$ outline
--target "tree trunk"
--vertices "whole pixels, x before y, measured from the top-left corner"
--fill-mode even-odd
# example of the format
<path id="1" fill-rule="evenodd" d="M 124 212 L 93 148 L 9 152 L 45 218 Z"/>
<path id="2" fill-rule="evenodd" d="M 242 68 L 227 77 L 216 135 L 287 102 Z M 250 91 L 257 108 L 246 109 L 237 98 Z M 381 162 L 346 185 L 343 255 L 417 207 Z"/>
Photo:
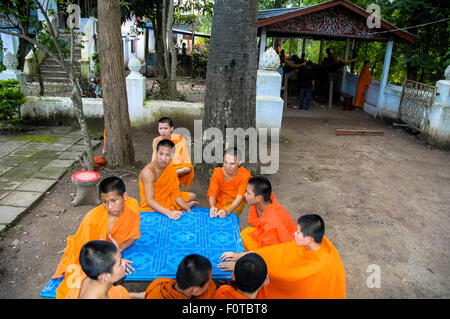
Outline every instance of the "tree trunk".
<path id="1" fill-rule="evenodd" d="M 156 75 L 162 78 L 166 78 L 168 75 L 165 70 L 164 55 L 164 49 L 163 32 L 161 23 L 163 19 L 162 8 L 164 0 L 157 0 L 156 3 L 156 19 L 152 21 L 153 26 L 154 30 L 155 42 L 155 46 L 157 57 L 157 62 Z"/>
<path id="2" fill-rule="evenodd" d="M 256 88 L 257 60 L 258 56 L 257 51 L 257 0 L 235 0 L 229 1 L 219 0 L 215 2 L 209 54 L 207 68 L 204 117 L 203 127 L 218 127 L 224 134 L 227 127 L 240 127 L 244 129 L 255 126 Z"/>
<path id="3" fill-rule="evenodd" d="M 205 101 L 203 123 L 203 130 L 213 127 L 220 129 L 225 139 L 227 128 L 241 128 L 245 130 L 255 127 L 256 89 L 257 61 L 258 57 L 257 38 L 257 14 L 258 0 L 219 0 L 215 2 L 209 54 L 207 67 Z M 205 164 L 201 170 L 208 171 L 211 167 Z"/>
<path id="4" fill-rule="evenodd" d="M 124 65 L 123 46 L 121 32 L 120 7 L 120 0 L 98 0 L 98 22 L 99 54 L 101 66 L 101 76 L 102 82 L 105 130 L 106 130 L 106 158 L 109 166 L 114 167 L 130 167 L 135 163 L 134 150 L 132 142 L 131 127 L 129 118 Z"/>
<path id="5" fill-rule="evenodd" d="M 169 89 L 169 93 L 171 100 L 176 100 L 177 96 L 176 67 L 177 69 L 177 55 L 173 41 L 173 35 L 172 30 L 173 20 L 174 0 L 168 0 L 167 17 L 166 24 L 167 32 L 166 30 L 168 50 L 170 53 L 170 65 L 170 76 Z"/>

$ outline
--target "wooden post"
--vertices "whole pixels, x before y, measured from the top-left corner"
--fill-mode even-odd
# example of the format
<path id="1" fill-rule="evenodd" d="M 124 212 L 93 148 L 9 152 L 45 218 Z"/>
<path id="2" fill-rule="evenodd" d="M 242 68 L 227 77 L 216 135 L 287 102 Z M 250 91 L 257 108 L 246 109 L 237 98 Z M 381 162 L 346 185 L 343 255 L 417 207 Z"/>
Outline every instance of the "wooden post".
<path id="1" fill-rule="evenodd" d="M 387 82 L 389 71 L 392 54 L 393 44 L 393 40 L 389 40 L 386 47 L 385 59 L 384 60 L 383 71 L 380 84 L 379 92 L 376 105 L 377 109 L 377 116 L 379 115 L 381 107 L 383 106 L 382 104 L 384 101 L 384 93 Z"/>
<path id="2" fill-rule="evenodd" d="M 328 109 L 331 109 L 332 108 L 333 94 L 333 78 L 331 73 L 330 75 L 330 80 L 329 97 L 329 102 Z"/>
<path id="3" fill-rule="evenodd" d="M 302 45 L 302 55 L 305 54 L 306 46 L 306 38 L 303 38 Z"/>
<path id="4" fill-rule="evenodd" d="M 284 80 L 284 87 L 283 96 L 284 104 L 283 108 L 286 109 L 288 108 L 288 75 L 289 74 L 285 73 L 283 74 Z"/>
<path id="5" fill-rule="evenodd" d="M 319 59 L 319 63 L 317 64 L 321 64 L 323 59 L 323 51 L 324 41 L 322 38 L 320 41 L 320 48 Z"/>
<path id="6" fill-rule="evenodd" d="M 293 38 L 290 38 L 289 41 L 290 41 L 289 46 L 289 57 L 291 57 L 292 51 L 293 42 Z"/>

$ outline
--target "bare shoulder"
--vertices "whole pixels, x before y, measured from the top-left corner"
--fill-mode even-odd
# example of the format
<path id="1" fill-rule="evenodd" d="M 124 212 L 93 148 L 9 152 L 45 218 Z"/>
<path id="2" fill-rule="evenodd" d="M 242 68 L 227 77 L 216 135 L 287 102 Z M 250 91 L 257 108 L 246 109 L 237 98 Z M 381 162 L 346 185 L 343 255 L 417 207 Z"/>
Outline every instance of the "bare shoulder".
<path id="1" fill-rule="evenodd" d="M 144 182 L 153 182 L 155 178 L 155 174 L 154 169 L 152 163 L 149 163 L 142 169 L 141 174 L 141 180 Z"/>

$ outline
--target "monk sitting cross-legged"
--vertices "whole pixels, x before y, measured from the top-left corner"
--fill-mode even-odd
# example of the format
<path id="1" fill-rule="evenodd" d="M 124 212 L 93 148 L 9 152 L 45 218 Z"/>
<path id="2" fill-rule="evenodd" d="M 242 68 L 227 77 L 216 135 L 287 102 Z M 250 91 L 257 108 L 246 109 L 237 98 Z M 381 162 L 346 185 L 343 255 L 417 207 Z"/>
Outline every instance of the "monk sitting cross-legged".
<path id="1" fill-rule="evenodd" d="M 216 285 L 212 279 L 212 267 L 210 261 L 206 258 L 200 255 L 192 254 L 184 258 L 179 265 L 176 274 L 176 280 L 168 278 L 158 278 L 151 283 L 146 290 L 145 295 L 145 299 L 211 299 L 213 296 L 216 289 Z"/>
<path id="2" fill-rule="evenodd" d="M 245 206 L 244 196 L 248 180 L 251 178 L 251 174 L 249 170 L 241 166 L 241 158 L 240 153 L 237 148 L 227 148 L 225 151 L 223 161 L 223 167 L 218 167 L 214 169 L 207 194 L 208 202 L 210 209 L 210 216 L 224 218 L 232 212 L 236 212 L 238 218 Z"/>
<path id="3" fill-rule="evenodd" d="M 232 274 L 232 280 L 235 282 L 231 285 L 223 285 L 218 288 L 214 296 L 214 299 L 265 299 L 265 294 L 264 287 L 269 283 L 269 279 L 267 275 L 267 267 L 263 258 L 255 253 L 249 253 L 237 260 L 234 270 Z"/>
<path id="4" fill-rule="evenodd" d="M 179 180 L 175 168 L 170 163 L 172 158 L 172 154 L 175 145 L 172 141 L 165 139 L 158 142 L 156 149 L 156 157 L 142 169 L 139 178 L 139 182 L 141 201 L 141 211 L 156 211 L 165 215 L 174 220 L 178 220 L 182 215 L 181 210 L 190 212 L 192 206 L 197 205 L 196 194 L 189 192 L 181 192 L 179 186 Z"/>
<path id="5" fill-rule="evenodd" d="M 129 298 L 144 299 L 145 292 L 139 293 L 129 293 L 125 287 L 118 285 L 126 275 L 126 260 L 121 258 L 121 253 L 116 244 L 107 241 L 97 240 L 86 242 L 80 252 L 79 262 L 84 273 L 79 276 L 79 280 L 69 290 L 65 298 L 68 299 L 131 299 Z"/>
<path id="6" fill-rule="evenodd" d="M 265 260 L 268 269 L 269 283 L 265 289 L 266 297 L 272 299 L 345 299 L 345 271 L 339 255 L 333 244 L 324 236 L 325 226 L 321 217 L 313 214 L 303 216 L 298 219 L 295 240 L 280 244 L 253 250 Z M 225 252 L 220 258 L 225 261 L 217 266 L 223 270 L 228 271 L 233 269 L 237 260 L 246 253 Z"/>
<path id="7" fill-rule="evenodd" d="M 270 182 L 266 177 L 260 176 L 256 176 L 249 180 L 247 186 L 245 196 L 247 203 L 251 206 L 249 211 L 248 222 L 254 227 L 247 227 L 241 231 L 241 235 L 245 250 L 248 251 L 293 240 L 296 228 L 296 224 L 286 209 L 279 204 L 272 192 L 272 188 Z"/>
<path id="8" fill-rule="evenodd" d="M 78 257 L 82 246 L 89 241 L 94 240 L 101 240 L 116 241 L 119 247 L 119 251 L 123 251 L 133 244 L 135 240 L 141 237 L 140 232 L 140 210 L 138 202 L 133 198 L 129 197 L 126 191 L 124 182 L 119 178 L 114 176 L 106 178 L 99 183 L 99 191 L 102 204 L 93 209 L 84 217 L 75 235 L 67 237 L 67 247 L 55 273 L 52 278 L 59 278 L 64 274 L 64 278 L 56 292 L 56 298 L 64 298 L 74 277 L 82 272 L 80 268 Z M 132 269 L 128 262 L 127 267 Z"/>
<path id="9" fill-rule="evenodd" d="M 173 155 L 171 164 L 175 169 L 177 173 L 180 185 L 185 185 L 186 190 L 188 190 L 193 180 L 194 176 L 194 169 L 190 158 L 189 149 L 186 141 L 184 137 L 180 134 L 173 134 L 174 128 L 173 122 L 171 118 L 167 117 L 164 117 L 159 120 L 158 125 L 158 133 L 161 135 L 153 139 L 153 148 L 152 160 L 156 159 L 156 147 L 158 142 L 164 139 L 168 139 L 175 143 L 175 150 Z"/>

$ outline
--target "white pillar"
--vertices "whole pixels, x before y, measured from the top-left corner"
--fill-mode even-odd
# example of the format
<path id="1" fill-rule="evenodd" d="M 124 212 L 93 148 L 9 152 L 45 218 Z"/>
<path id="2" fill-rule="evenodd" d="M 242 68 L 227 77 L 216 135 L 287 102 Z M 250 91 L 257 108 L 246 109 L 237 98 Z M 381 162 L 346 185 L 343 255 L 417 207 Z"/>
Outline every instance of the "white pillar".
<path id="1" fill-rule="evenodd" d="M 257 73 L 256 92 L 256 113 L 255 120 L 257 129 L 262 128 L 281 128 L 283 109 L 283 100 L 280 96 L 280 92 L 282 79 L 280 73 L 276 71 L 280 63 L 280 60 L 278 55 L 273 48 L 269 48 L 262 56 L 259 61 L 259 65 Z"/>
<path id="2" fill-rule="evenodd" d="M 387 43 L 383 69 L 379 91 L 379 92 L 376 105 L 377 109 L 377 114 L 379 113 L 381 108 L 383 108 L 384 97 L 384 93 L 387 82 L 392 54 L 393 45 L 393 41 L 390 39 Z"/>
<path id="3" fill-rule="evenodd" d="M 143 102 L 144 102 L 146 90 L 146 77 L 139 73 L 141 67 L 141 63 L 136 55 L 132 55 L 129 62 L 128 67 L 131 72 L 126 78 L 127 97 L 129 113 L 130 121 L 132 125 L 137 123 L 143 120 L 144 114 Z"/>
<path id="4" fill-rule="evenodd" d="M 305 54 L 306 46 L 306 40 L 307 39 L 303 38 L 302 43 L 302 55 Z"/>
<path id="5" fill-rule="evenodd" d="M 2 72 L 0 72 L 0 80 L 6 80 L 11 79 L 18 80 L 21 82 L 21 86 L 22 92 L 26 95 L 28 95 L 27 80 L 25 73 L 17 69 L 17 67 L 19 63 L 16 57 L 13 53 L 9 51 L 3 57 L 3 63 L 7 69 Z"/>
<path id="6" fill-rule="evenodd" d="M 262 55 L 265 51 L 265 50 L 267 42 L 266 28 L 263 27 L 261 31 L 260 45 L 259 58 L 260 60 Z"/>
<path id="7" fill-rule="evenodd" d="M 346 91 L 346 75 L 348 67 L 347 65 L 344 65 L 343 71 L 341 84 L 341 88 L 340 90 L 344 92 Z M 350 41 L 349 37 L 346 41 L 346 46 L 344 60 L 348 60 L 349 56 Z"/>

